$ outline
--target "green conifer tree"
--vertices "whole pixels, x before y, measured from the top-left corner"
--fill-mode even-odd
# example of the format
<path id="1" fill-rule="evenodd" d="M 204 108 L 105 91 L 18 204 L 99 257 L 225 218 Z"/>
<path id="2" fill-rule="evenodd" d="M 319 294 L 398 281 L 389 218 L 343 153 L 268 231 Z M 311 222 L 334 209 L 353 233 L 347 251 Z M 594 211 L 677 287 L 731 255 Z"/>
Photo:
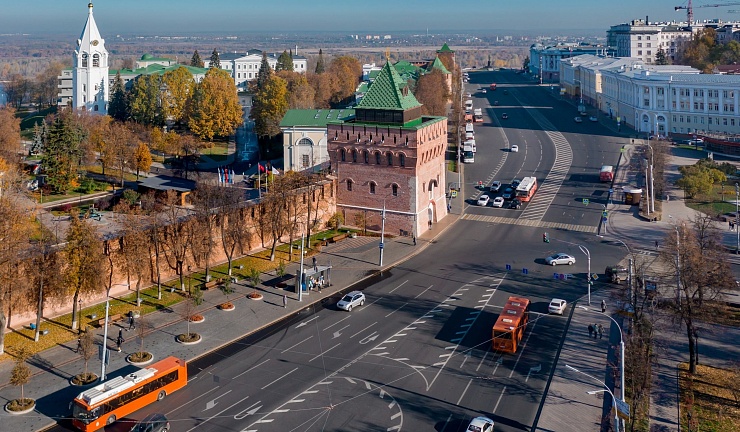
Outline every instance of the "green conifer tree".
<path id="1" fill-rule="evenodd" d="M 115 119 L 120 121 L 124 121 L 129 117 L 128 106 L 128 97 L 119 70 L 116 74 L 112 91 L 108 110 L 108 114 Z"/>
<path id="2" fill-rule="evenodd" d="M 263 88 L 272 75 L 272 69 L 269 65 L 267 58 L 267 53 L 263 51 L 263 57 L 261 62 L 260 69 L 257 76 L 256 85 L 257 89 L 259 90 Z"/>
<path id="3" fill-rule="evenodd" d="M 190 66 L 195 67 L 203 68 L 204 67 L 204 63 L 199 54 L 198 50 L 196 49 L 193 54 L 192 58 L 191 59 Z"/>
<path id="4" fill-rule="evenodd" d="M 315 74 L 320 74 L 325 72 L 325 63 L 322 49 L 319 50 L 319 55 L 315 70 Z"/>
<path id="5" fill-rule="evenodd" d="M 292 55 L 287 51 L 283 51 L 283 52 L 279 57 L 276 66 L 276 71 L 281 71 L 283 70 L 292 72 L 294 70 L 293 63 Z"/>
<path id="6" fill-rule="evenodd" d="M 215 68 L 219 69 L 221 68 L 220 59 L 218 51 L 214 48 L 210 58 L 210 68 Z"/>

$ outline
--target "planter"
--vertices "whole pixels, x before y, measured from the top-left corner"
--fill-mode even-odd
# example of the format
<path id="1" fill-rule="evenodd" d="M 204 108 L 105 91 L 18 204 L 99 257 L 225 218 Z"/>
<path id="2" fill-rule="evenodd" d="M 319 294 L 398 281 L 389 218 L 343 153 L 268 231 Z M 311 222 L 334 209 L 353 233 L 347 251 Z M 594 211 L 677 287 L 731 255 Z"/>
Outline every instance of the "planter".
<path id="1" fill-rule="evenodd" d="M 126 357 L 126 361 L 131 364 L 139 366 L 145 365 L 151 363 L 153 360 L 153 354 L 149 352 L 143 351 L 145 352 L 138 352 L 130 354 Z"/>
<path id="2" fill-rule="evenodd" d="M 98 381 L 98 376 L 93 373 L 89 372 L 85 375 L 84 373 L 76 375 L 69 380 L 70 384 L 74 386 L 81 387 L 86 387 L 94 385 Z"/>
<path id="3" fill-rule="evenodd" d="M 235 310 L 235 308 L 234 304 L 229 302 L 230 303 L 225 303 L 221 304 L 217 307 L 220 307 L 218 308 L 224 311 L 231 311 Z"/>
<path id="4" fill-rule="evenodd" d="M 205 321 L 205 317 L 204 316 L 200 314 L 196 314 L 196 315 L 191 316 L 189 321 L 192 323 L 201 323 Z"/>
<path id="5" fill-rule="evenodd" d="M 252 293 L 251 293 L 246 296 L 248 299 L 257 301 L 263 299 L 263 295 L 259 293 L 254 292 Z"/>
<path id="6" fill-rule="evenodd" d="M 21 403 L 21 399 L 15 399 L 5 404 L 4 408 L 7 413 L 14 415 L 20 415 L 32 412 L 35 408 L 36 403 L 34 399 L 26 398 Z"/>
<path id="7" fill-rule="evenodd" d="M 188 334 L 181 334 L 176 337 L 176 341 L 184 345 L 192 345 L 197 344 L 201 342 L 202 338 L 200 334 L 192 332 Z"/>

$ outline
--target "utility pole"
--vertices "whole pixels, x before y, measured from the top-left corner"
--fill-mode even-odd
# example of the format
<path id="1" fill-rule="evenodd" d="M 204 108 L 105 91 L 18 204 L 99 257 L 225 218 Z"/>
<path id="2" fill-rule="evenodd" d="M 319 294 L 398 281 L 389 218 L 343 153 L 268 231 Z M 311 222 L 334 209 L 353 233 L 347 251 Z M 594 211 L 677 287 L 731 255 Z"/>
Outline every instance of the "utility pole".
<path id="1" fill-rule="evenodd" d="M 384 240 L 384 232 L 386 216 L 386 211 L 385 200 L 384 198 L 383 205 L 382 213 L 381 232 L 381 236 L 379 246 L 379 267 L 383 267 L 383 262 Z"/>

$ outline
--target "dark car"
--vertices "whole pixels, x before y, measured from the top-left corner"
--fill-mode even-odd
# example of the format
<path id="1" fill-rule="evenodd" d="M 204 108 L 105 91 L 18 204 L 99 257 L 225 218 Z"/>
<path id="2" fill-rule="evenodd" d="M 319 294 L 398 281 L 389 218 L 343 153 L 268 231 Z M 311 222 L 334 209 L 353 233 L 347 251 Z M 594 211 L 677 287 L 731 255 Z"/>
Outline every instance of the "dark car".
<path id="1" fill-rule="evenodd" d="M 508 119 L 508 115 L 507 113 L 503 113 L 502 115 L 502 119 Z"/>
<path id="2" fill-rule="evenodd" d="M 628 279 L 629 273 L 628 269 L 622 266 L 614 265 L 616 266 L 608 266 L 605 270 L 605 274 L 609 280 L 613 283 L 619 283 Z"/>
<path id="3" fill-rule="evenodd" d="M 502 196 L 505 200 L 507 200 L 511 199 L 514 195 L 514 189 L 510 188 L 506 188 L 503 193 Z"/>
<path id="4" fill-rule="evenodd" d="M 169 421 L 164 414 L 154 413 L 147 416 L 136 424 L 131 430 L 131 432 L 165 432 L 169 431 L 170 427 Z"/>
<path id="5" fill-rule="evenodd" d="M 509 208 L 514 209 L 520 209 L 521 207 L 521 201 L 517 199 L 513 199 L 510 203 Z"/>

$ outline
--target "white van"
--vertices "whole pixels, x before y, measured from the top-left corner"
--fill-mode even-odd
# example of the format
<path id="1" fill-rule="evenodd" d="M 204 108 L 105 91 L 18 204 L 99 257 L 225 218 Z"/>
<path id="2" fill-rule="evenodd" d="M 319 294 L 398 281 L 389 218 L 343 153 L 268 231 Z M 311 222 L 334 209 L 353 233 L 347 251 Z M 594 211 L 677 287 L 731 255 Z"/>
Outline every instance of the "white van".
<path id="1" fill-rule="evenodd" d="M 467 123 L 465 127 L 465 131 L 467 135 L 469 133 L 474 135 L 474 125 L 471 123 Z"/>
<path id="2" fill-rule="evenodd" d="M 471 146 L 465 145 L 463 148 L 463 162 L 466 163 L 474 163 L 475 159 L 475 152 L 474 154 L 473 149 Z"/>
<path id="3" fill-rule="evenodd" d="M 466 100 L 465 104 L 465 108 L 466 112 L 472 112 L 473 108 L 473 101 L 471 100 Z"/>
<path id="4" fill-rule="evenodd" d="M 476 147 L 476 143 L 474 139 L 472 140 L 468 140 L 463 143 L 464 149 L 470 147 L 470 151 L 471 151 L 474 153 L 478 152 L 477 151 Z"/>
<path id="5" fill-rule="evenodd" d="M 465 137 L 465 141 L 472 140 L 474 139 L 474 134 L 469 132 L 466 132 Z"/>

